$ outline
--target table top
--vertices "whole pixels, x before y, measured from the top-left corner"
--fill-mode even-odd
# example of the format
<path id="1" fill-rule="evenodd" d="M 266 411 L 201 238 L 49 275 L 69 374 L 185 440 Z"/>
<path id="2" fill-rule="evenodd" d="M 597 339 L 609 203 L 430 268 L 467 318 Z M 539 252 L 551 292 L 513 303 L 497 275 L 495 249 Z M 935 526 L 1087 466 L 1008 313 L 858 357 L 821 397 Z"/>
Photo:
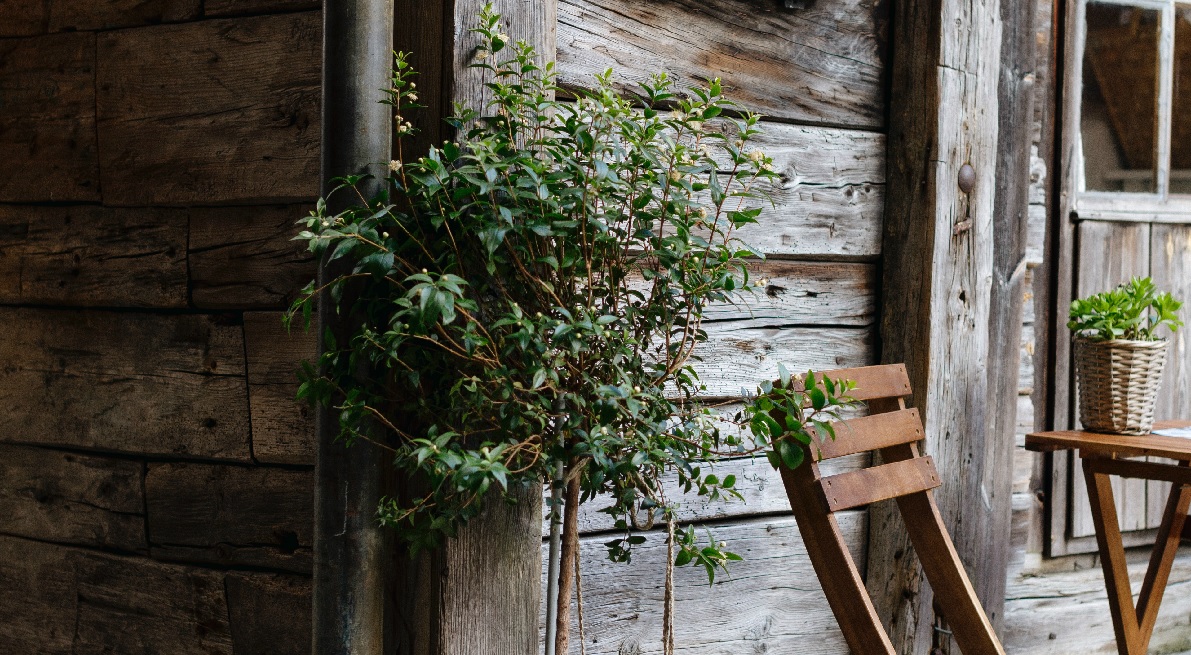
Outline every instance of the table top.
<path id="1" fill-rule="evenodd" d="M 1191 460 L 1191 438 L 1171 437 L 1156 435 L 1133 435 L 1105 434 L 1079 430 L 1030 433 L 1026 438 L 1026 448 L 1033 451 L 1044 452 L 1077 449 L 1083 454 L 1111 457 L 1132 457 L 1151 456 L 1182 460 Z M 1163 421 L 1155 423 L 1155 429 L 1181 428 L 1191 426 L 1191 420 Z"/>

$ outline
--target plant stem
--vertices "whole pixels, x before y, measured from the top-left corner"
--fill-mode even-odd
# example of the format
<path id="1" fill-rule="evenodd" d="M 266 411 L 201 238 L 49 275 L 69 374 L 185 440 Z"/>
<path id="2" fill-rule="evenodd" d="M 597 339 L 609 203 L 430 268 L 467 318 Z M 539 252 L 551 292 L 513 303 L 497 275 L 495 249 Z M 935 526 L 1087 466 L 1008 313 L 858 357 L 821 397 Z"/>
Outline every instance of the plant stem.
<path id="1" fill-rule="evenodd" d="M 573 460 L 568 468 L 564 509 L 563 541 L 559 567 L 556 629 L 555 640 L 555 655 L 566 655 L 569 647 L 570 613 L 571 596 L 573 592 L 574 574 L 579 545 L 578 532 L 578 510 L 580 491 L 578 462 Z"/>

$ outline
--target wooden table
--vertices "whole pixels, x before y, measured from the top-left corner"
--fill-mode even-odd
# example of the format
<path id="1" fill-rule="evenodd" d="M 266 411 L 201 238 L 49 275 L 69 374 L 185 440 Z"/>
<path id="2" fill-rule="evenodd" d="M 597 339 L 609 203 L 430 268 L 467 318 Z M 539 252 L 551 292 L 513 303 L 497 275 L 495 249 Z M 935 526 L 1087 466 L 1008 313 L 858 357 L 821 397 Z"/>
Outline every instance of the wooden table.
<path id="1" fill-rule="evenodd" d="M 1159 608 L 1191 504 L 1191 438 L 1169 437 L 1150 434 L 1138 436 L 1102 434 L 1084 431 L 1058 431 L 1029 434 L 1026 439 L 1026 449 L 1042 452 L 1074 450 L 1082 461 L 1119 652 L 1123 655 L 1145 655 L 1152 635 Z M 1110 475 L 1139 479 L 1168 481 L 1173 483 L 1138 600 L 1134 606 L 1114 496 L 1110 481 Z M 1177 465 L 1123 459 L 1147 456 L 1177 460 Z M 1191 421 L 1169 421 L 1156 424 L 1155 429 L 1191 426 Z"/>

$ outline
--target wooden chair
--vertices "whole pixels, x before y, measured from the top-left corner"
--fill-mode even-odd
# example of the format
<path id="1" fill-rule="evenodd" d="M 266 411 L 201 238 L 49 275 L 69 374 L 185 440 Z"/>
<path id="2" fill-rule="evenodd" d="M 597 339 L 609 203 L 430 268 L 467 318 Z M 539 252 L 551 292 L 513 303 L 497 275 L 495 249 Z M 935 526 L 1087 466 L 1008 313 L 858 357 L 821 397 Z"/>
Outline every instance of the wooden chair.
<path id="1" fill-rule="evenodd" d="M 925 435 L 917 409 L 906 409 L 904 399 L 912 392 L 904 365 L 886 365 L 824 372 L 820 375 L 857 382 L 852 397 L 869 403 L 871 415 L 836 423 L 836 440 L 827 440 L 808 447 L 806 462 L 795 469 L 781 468 L 784 485 L 811 560 L 833 612 L 853 655 L 896 655 L 841 533 L 833 513 L 894 498 L 935 595 L 936 606 L 942 608 L 963 655 L 1005 655 L 1003 650 L 975 594 L 940 515 L 931 490 L 941 484 L 932 457 L 920 455 L 917 444 Z M 822 461 L 868 451 L 880 452 L 881 465 L 821 478 L 817 460 L 820 448 Z"/>

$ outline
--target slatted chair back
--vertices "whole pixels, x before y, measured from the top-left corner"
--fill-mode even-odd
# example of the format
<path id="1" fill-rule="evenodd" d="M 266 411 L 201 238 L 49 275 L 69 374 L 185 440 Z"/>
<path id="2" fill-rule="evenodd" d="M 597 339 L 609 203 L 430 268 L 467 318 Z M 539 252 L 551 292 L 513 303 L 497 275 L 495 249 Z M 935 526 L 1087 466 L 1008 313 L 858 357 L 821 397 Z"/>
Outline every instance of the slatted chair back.
<path id="1" fill-rule="evenodd" d="M 835 423 L 836 439 L 828 438 L 809 446 L 805 463 L 794 469 L 780 467 L 784 485 L 808 553 L 840 628 L 853 655 L 896 655 L 842 536 L 833 513 L 895 498 L 915 549 L 934 592 L 936 602 L 964 655 L 1005 655 L 1002 648 L 978 600 L 939 513 L 932 491 L 941 483 L 932 458 L 919 453 L 917 443 L 925 436 L 918 410 L 904 407 L 911 390 L 904 364 L 827 371 L 817 375 L 854 381 L 857 387 L 849 395 L 868 404 L 870 415 Z M 817 461 L 870 451 L 879 452 L 881 464 L 863 469 L 822 477 Z"/>

